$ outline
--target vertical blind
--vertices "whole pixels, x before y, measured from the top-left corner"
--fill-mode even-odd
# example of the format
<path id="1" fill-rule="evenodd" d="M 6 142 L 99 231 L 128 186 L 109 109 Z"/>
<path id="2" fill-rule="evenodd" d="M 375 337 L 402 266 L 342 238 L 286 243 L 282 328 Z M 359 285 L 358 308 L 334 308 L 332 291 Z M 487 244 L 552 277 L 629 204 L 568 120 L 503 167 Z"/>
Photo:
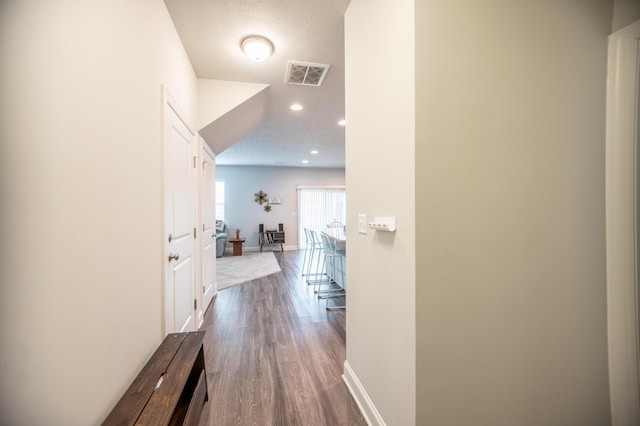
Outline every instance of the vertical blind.
<path id="1" fill-rule="evenodd" d="M 216 201 L 216 220 L 225 220 L 225 181 L 216 181 L 215 193 Z"/>
<path id="2" fill-rule="evenodd" d="M 331 222 L 338 221 L 344 224 L 346 219 L 346 196 L 344 187 L 298 187 L 298 222 L 299 226 L 298 233 L 298 247 L 305 248 L 305 239 L 304 228 L 307 228 L 319 231 L 325 228 Z"/>

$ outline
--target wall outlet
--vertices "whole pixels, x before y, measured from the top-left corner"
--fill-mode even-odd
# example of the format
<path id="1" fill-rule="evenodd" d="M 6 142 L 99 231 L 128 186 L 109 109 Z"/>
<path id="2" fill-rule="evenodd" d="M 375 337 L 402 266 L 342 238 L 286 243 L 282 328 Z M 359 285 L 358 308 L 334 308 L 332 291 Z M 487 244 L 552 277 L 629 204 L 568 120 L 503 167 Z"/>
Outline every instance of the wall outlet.
<path id="1" fill-rule="evenodd" d="M 367 219 L 367 215 L 365 214 L 359 214 L 358 217 L 358 232 L 362 234 L 367 234 L 368 226 Z"/>

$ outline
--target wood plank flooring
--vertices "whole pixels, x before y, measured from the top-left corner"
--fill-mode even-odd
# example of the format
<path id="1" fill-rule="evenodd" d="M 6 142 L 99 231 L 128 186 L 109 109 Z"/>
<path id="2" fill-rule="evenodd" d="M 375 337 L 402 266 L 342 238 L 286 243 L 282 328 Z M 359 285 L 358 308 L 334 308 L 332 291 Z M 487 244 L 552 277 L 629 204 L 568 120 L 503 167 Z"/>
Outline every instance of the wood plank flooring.
<path id="1" fill-rule="evenodd" d="M 207 312 L 201 329 L 206 330 L 204 345 L 209 397 L 202 419 L 201 425 L 306 425 L 367 425 L 341 377 L 345 355 L 345 310 L 325 311 L 325 301 L 320 301 L 302 279 L 300 270 L 304 251 L 273 252 L 283 271 L 219 291 Z"/>

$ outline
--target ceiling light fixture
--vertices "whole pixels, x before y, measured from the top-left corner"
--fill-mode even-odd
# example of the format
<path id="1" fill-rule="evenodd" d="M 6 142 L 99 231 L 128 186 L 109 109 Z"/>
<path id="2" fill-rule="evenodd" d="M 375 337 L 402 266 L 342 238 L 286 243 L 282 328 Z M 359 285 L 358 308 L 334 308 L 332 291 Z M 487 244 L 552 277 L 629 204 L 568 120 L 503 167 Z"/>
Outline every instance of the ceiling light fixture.
<path id="1" fill-rule="evenodd" d="M 302 163 L 305 164 L 309 163 L 309 160 L 302 160 Z"/>
<path id="2" fill-rule="evenodd" d="M 259 62 L 266 60 L 272 53 L 274 49 L 272 43 L 267 39 L 263 37 L 259 36 L 248 36 L 242 40 L 241 47 L 244 52 L 250 59 L 254 61 Z"/>
<path id="3" fill-rule="evenodd" d="M 302 105 L 298 104 L 294 104 L 290 106 L 290 109 L 295 111 L 299 111 L 303 109 Z"/>
<path id="4" fill-rule="evenodd" d="M 343 126 L 347 125 L 346 124 L 346 120 L 344 119 L 340 120 L 338 123 L 338 125 Z"/>
<path id="5" fill-rule="evenodd" d="M 315 155 L 319 153 L 319 151 L 317 150 L 313 150 L 309 152 L 313 155 Z"/>

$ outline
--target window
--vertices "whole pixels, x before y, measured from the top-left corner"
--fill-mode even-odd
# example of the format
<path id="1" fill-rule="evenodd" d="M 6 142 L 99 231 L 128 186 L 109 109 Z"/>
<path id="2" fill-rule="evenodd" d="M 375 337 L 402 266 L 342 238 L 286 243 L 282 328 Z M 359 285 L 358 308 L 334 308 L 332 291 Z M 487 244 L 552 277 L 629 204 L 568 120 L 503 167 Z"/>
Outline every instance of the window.
<path id="1" fill-rule="evenodd" d="M 215 193 L 216 213 L 216 220 L 224 220 L 225 214 L 225 181 L 216 181 Z"/>
<path id="2" fill-rule="evenodd" d="M 298 222 L 299 226 L 298 233 L 298 246 L 302 248 L 305 246 L 305 237 L 304 228 L 307 228 L 319 231 L 325 228 L 330 223 L 336 221 L 344 223 L 346 219 L 346 195 L 344 187 L 298 187 Z"/>

